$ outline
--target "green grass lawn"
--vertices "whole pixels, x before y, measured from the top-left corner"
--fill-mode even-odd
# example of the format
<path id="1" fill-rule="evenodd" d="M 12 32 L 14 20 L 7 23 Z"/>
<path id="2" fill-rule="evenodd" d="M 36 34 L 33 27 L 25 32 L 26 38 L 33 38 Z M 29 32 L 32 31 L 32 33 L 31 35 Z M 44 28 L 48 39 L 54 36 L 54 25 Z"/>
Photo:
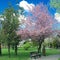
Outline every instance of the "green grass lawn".
<path id="1" fill-rule="evenodd" d="M 60 54 L 60 49 L 46 49 L 46 55 L 55 55 L 53 54 L 57 55 L 55 54 Z"/>
<path id="2" fill-rule="evenodd" d="M 59 60 L 60 60 L 60 58 L 58 59 Z"/>
<path id="3" fill-rule="evenodd" d="M 27 51 L 22 48 L 18 48 L 18 55 L 16 55 L 18 56 L 14 55 L 14 50 L 11 49 L 11 57 L 9 59 L 8 54 L 8 50 L 6 49 L 2 49 L 2 56 L 0 56 L 0 60 L 30 60 L 30 53 L 29 52 L 38 50 L 35 48 L 31 48 L 28 50 Z M 46 55 L 59 54 L 60 54 L 60 50 L 58 49 L 47 49 L 46 51 Z"/>

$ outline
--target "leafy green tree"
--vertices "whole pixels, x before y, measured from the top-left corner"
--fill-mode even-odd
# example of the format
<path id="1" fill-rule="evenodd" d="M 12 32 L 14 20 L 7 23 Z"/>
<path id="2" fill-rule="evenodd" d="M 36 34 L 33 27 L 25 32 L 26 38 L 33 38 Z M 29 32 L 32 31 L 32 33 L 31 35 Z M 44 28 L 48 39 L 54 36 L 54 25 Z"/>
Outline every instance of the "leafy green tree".
<path id="1" fill-rule="evenodd" d="M 50 0 L 50 3 L 51 7 L 55 8 L 57 12 L 59 12 L 60 14 L 60 0 Z"/>
<path id="2" fill-rule="evenodd" d="M 0 56 L 2 54 L 1 47 L 1 42 L 2 38 L 1 37 L 2 37 L 1 33 L 1 29 L 0 28 Z"/>
<path id="3" fill-rule="evenodd" d="M 10 46 L 13 40 L 15 40 L 16 35 L 17 37 L 16 32 L 19 26 L 18 13 L 18 11 L 17 11 L 12 7 L 11 6 L 5 10 L 3 17 L 4 15 L 3 19 L 4 17 L 4 20 L 2 26 L 3 26 L 4 32 L 6 36 L 6 41 L 8 45 L 8 49 L 9 55 L 10 57 Z"/>
<path id="4" fill-rule="evenodd" d="M 60 41 L 60 38 L 57 36 L 53 38 L 53 43 L 52 44 L 54 48 L 59 48 L 60 43 L 59 39 Z"/>
<path id="5" fill-rule="evenodd" d="M 3 30 L 2 30 L 2 20 L 0 19 L 0 55 L 2 54 L 2 50 L 1 50 L 1 43 L 2 43 L 4 37 L 4 35 L 3 35 Z M 1 18 L 1 17 L 0 17 Z"/>
<path id="6" fill-rule="evenodd" d="M 2 55 L 2 46 L 1 48 L 2 44 L 3 42 L 4 44 L 5 36 L 5 35 L 2 28 L 0 28 L 0 55 Z"/>

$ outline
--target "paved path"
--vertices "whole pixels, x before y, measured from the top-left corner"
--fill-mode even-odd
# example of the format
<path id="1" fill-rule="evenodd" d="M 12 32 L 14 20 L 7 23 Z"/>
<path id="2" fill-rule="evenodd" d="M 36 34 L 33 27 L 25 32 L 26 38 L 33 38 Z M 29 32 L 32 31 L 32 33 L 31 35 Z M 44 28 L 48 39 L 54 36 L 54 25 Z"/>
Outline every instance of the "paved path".
<path id="1" fill-rule="evenodd" d="M 49 56 L 42 56 L 41 58 L 37 59 L 36 60 L 58 60 L 59 57 L 60 59 L 60 55 L 51 55 Z M 34 60 L 36 59 L 31 59 Z"/>

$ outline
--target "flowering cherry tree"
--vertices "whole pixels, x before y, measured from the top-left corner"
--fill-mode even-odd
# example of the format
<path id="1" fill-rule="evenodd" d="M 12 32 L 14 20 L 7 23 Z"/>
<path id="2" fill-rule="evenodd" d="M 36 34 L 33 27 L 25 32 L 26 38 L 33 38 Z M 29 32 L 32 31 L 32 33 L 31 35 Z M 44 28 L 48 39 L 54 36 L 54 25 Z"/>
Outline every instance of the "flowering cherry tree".
<path id="1" fill-rule="evenodd" d="M 45 38 L 50 35 L 52 34 L 53 26 L 54 22 L 52 21 L 54 20 L 52 16 L 50 14 L 47 7 L 41 3 L 41 4 L 35 6 L 35 7 L 32 11 L 31 10 L 29 15 L 28 13 L 28 17 L 27 15 L 26 20 L 22 20 L 23 22 L 21 23 L 25 25 L 25 28 L 21 29 L 16 33 L 21 36 L 22 39 L 27 39 L 28 38 L 35 39 L 33 38 L 37 39 L 38 43 L 39 41 L 39 46 L 38 51 L 38 53 L 41 48 L 41 45 Z"/>

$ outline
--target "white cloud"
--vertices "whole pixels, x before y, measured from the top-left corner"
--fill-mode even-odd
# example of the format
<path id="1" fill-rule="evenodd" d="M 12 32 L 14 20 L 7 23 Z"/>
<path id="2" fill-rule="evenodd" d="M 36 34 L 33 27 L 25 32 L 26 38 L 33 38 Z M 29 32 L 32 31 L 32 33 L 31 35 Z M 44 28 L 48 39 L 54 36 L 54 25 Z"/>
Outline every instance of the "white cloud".
<path id="1" fill-rule="evenodd" d="M 28 11 L 31 10 L 35 7 L 35 5 L 31 3 L 30 5 L 27 1 L 22 0 L 24 1 L 22 1 L 18 4 L 19 6 L 25 8 L 23 9 Z"/>
<path id="2" fill-rule="evenodd" d="M 4 17 L 3 19 L 0 15 L 0 20 L 3 21 L 4 19 Z"/>
<path id="3" fill-rule="evenodd" d="M 0 15 L 0 20 L 4 20 L 2 17 L 2 15 Z"/>
<path id="4" fill-rule="evenodd" d="M 60 21 L 60 14 L 59 13 L 55 13 L 55 18 L 59 23 Z"/>
<path id="5" fill-rule="evenodd" d="M 20 15 L 18 18 L 20 22 L 21 24 L 23 20 L 26 20 L 26 17 L 24 15 Z"/>

